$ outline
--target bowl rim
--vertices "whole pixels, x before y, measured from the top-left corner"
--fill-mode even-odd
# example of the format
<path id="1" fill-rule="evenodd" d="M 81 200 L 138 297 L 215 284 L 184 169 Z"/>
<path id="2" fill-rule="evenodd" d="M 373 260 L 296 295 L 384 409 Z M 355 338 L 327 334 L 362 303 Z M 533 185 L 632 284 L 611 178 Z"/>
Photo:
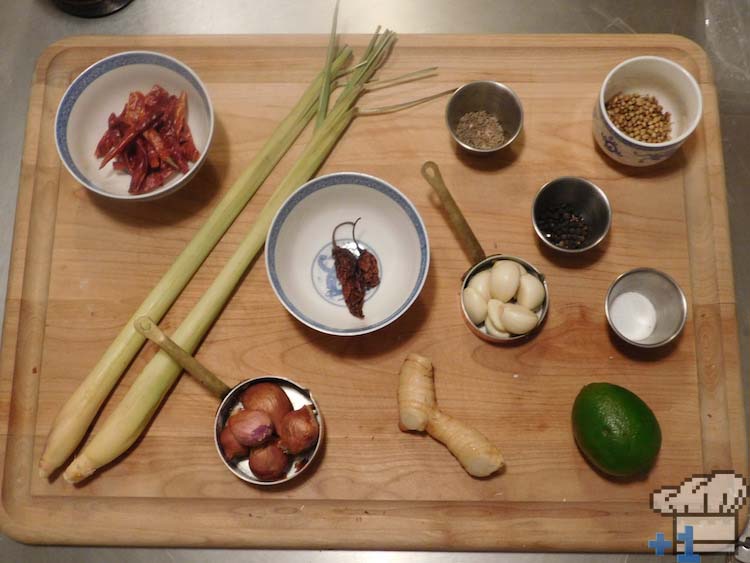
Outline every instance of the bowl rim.
<path id="1" fill-rule="evenodd" d="M 269 374 L 250 378 L 241 381 L 231 388 L 224 397 L 217 408 L 214 418 L 214 443 L 219 456 L 229 471 L 245 482 L 260 486 L 270 486 L 282 484 L 295 479 L 309 468 L 317 457 L 325 438 L 325 422 L 318 402 L 315 398 L 310 389 L 289 378 Z M 300 468 L 298 472 L 290 476 L 288 475 L 283 478 L 271 481 L 264 481 L 256 478 L 252 478 L 233 467 L 224 456 L 219 439 L 221 431 L 219 427 L 220 417 L 240 400 L 238 394 L 253 385 L 261 382 L 271 382 L 281 386 L 286 385 L 294 388 L 307 399 L 315 410 L 315 417 L 319 426 L 319 433 L 317 441 L 305 465 Z M 227 405 L 230 401 L 234 403 L 231 407 Z"/>
<path id="2" fill-rule="evenodd" d="M 90 65 L 75 77 L 68 86 L 61 98 L 55 114 L 54 125 L 54 132 L 55 144 L 59 157 L 64 166 L 75 179 L 88 190 L 99 195 L 112 199 L 127 201 L 140 201 L 160 198 L 167 195 L 188 182 L 204 163 L 214 134 L 215 122 L 214 108 L 207 88 L 196 72 L 186 64 L 172 56 L 157 51 L 141 50 L 131 50 L 118 52 L 98 60 Z M 187 172 L 177 176 L 158 189 L 142 194 L 114 194 L 101 189 L 80 173 L 76 167 L 71 167 L 60 144 L 61 138 L 59 132 L 62 122 L 62 112 L 74 90 L 91 75 L 93 71 L 110 60 L 136 56 L 149 56 L 164 59 L 181 68 L 194 79 L 202 96 L 205 100 L 208 111 L 209 126 L 205 149 L 201 153 L 197 162 L 193 163 Z M 87 89 L 99 76 L 94 76 L 70 104 L 70 111 L 75 106 L 81 93 Z M 64 120 L 66 129 L 69 116 L 69 111 Z M 129 63 L 121 66 L 128 66 L 132 64 L 150 64 L 148 63 Z"/>
<path id="3" fill-rule="evenodd" d="M 522 131 L 524 123 L 524 112 L 523 105 L 519 97 L 513 89 L 506 84 L 492 80 L 476 80 L 464 84 L 456 89 L 451 95 L 446 106 L 444 114 L 445 122 L 451 136 L 456 143 L 464 149 L 470 152 L 478 154 L 490 154 L 501 150 L 512 144 Z M 456 97 L 463 91 L 479 84 L 490 84 L 499 88 L 509 94 L 516 104 L 520 114 L 518 127 L 512 136 L 508 138 L 499 146 L 487 149 L 478 148 L 467 144 L 461 141 L 457 136 L 449 120 L 449 110 Z"/>
<path id="4" fill-rule="evenodd" d="M 610 285 L 605 296 L 605 316 L 609 326 L 615 334 L 625 342 L 634 346 L 642 348 L 657 348 L 665 345 L 675 340 L 682 332 L 686 324 L 688 313 L 688 306 L 686 296 L 683 290 L 673 277 L 663 271 L 649 267 L 639 267 L 624 272 L 617 276 Z M 682 315 L 680 323 L 676 330 L 667 338 L 654 343 L 648 344 L 630 339 L 622 334 L 616 327 L 610 316 L 610 298 L 613 290 L 620 281 L 626 277 L 639 273 L 651 273 L 663 278 L 671 284 L 676 289 L 680 299 Z"/>
<path id="5" fill-rule="evenodd" d="M 613 214 L 611 204 L 605 192 L 595 183 L 585 178 L 576 176 L 562 176 L 553 179 L 545 183 L 538 191 L 532 203 L 531 210 L 531 217 L 534 230 L 539 239 L 548 247 L 560 252 L 568 254 L 578 254 L 592 249 L 598 245 L 605 239 L 609 232 L 611 227 Z M 595 192 L 604 203 L 607 211 L 607 223 L 601 235 L 587 246 L 574 249 L 567 249 L 556 246 L 546 239 L 538 225 L 535 212 L 537 203 L 542 193 L 552 185 L 561 181 L 573 181 L 585 184 Z"/>
<path id="6" fill-rule="evenodd" d="M 313 178 L 294 191 L 280 206 L 272 220 L 266 237 L 264 258 L 269 283 L 278 300 L 290 314 L 303 324 L 319 332 L 336 336 L 352 337 L 370 333 L 390 325 L 408 311 L 421 293 L 429 273 L 430 259 L 430 251 L 429 238 L 425 224 L 418 210 L 408 197 L 388 182 L 378 177 L 364 173 L 349 171 L 340 171 Z M 424 266 L 407 300 L 402 303 L 396 311 L 378 323 L 360 328 L 339 330 L 316 322 L 291 306 L 288 299 L 275 280 L 275 267 L 272 262 L 273 239 L 277 237 L 283 223 L 279 223 L 283 216 L 289 213 L 299 201 L 307 197 L 306 191 L 315 191 L 347 183 L 353 179 L 360 179 L 358 185 L 368 188 L 380 187 L 400 198 L 401 208 L 407 207 L 412 213 L 419 237 L 424 239 L 419 244 L 424 247 Z"/>
<path id="7" fill-rule="evenodd" d="M 599 110 L 606 125 L 620 136 L 628 143 L 637 148 L 648 149 L 660 149 L 671 148 L 684 142 L 696 129 L 703 115 L 703 98 L 699 85 L 690 72 L 677 63 L 664 57 L 648 55 L 629 58 L 621 62 L 611 69 L 602 83 L 598 98 Z M 679 137 L 659 143 L 646 143 L 633 138 L 616 127 L 610 119 L 606 109 L 606 101 L 604 97 L 606 86 L 614 75 L 625 66 L 644 60 L 650 60 L 671 66 L 676 69 L 686 77 L 697 99 L 698 105 L 696 115 L 690 124 Z"/>

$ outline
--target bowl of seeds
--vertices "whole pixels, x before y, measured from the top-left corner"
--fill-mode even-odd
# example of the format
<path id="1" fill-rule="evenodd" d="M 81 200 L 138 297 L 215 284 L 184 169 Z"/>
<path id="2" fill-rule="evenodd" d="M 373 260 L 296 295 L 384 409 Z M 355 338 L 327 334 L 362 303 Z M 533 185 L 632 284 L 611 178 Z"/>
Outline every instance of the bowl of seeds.
<path id="1" fill-rule="evenodd" d="M 472 154 L 485 155 L 494 153 L 510 145 L 517 137 L 522 129 L 523 119 L 523 109 L 519 98 L 509 86 L 493 81 L 483 80 L 465 84 L 454 92 L 446 107 L 446 123 L 455 142 L 464 150 Z"/>
<path id="2" fill-rule="evenodd" d="M 596 104 L 593 120 L 593 132 L 595 140 L 605 154 L 620 163 L 633 166 L 649 166 L 663 161 L 673 155 L 696 128 L 702 115 L 702 98 L 699 85 L 690 73 L 680 65 L 668 59 L 654 56 L 642 56 L 626 60 L 611 70 L 603 82 Z"/>
<path id="3" fill-rule="evenodd" d="M 572 254 L 584 252 L 597 246 L 606 236 L 610 229 L 612 214 L 611 207 L 605 192 L 591 181 L 576 177 L 561 177 L 547 183 L 539 191 L 532 206 L 532 223 L 537 235 L 545 245 L 557 251 Z"/>

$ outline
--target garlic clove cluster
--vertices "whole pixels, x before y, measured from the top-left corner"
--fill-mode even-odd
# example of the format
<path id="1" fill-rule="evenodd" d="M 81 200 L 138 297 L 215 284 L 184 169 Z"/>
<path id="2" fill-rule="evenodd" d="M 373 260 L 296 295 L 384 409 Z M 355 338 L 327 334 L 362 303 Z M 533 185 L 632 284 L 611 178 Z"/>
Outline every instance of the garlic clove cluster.
<path id="1" fill-rule="evenodd" d="M 462 302 L 464 310 L 473 324 L 484 329 L 488 335 L 500 339 L 528 333 L 536 327 L 541 317 L 541 308 L 546 298 L 546 292 L 543 283 L 534 275 L 530 274 L 522 264 L 513 260 L 506 259 L 495 262 L 492 267 L 477 273 L 471 279 L 462 293 Z"/>

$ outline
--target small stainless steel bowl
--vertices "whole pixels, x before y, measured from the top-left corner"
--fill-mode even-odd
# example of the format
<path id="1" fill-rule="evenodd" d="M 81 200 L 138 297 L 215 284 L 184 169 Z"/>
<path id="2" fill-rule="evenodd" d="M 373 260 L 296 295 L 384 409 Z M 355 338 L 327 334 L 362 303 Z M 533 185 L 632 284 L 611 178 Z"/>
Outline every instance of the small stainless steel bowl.
<path id="1" fill-rule="evenodd" d="M 612 212 L 609 201 L 605 193 L 596 185 L 590 181 L 579 177 L 560 177 L 549 182 L 542 187 L 537 194 L 532 206 L 532 221 L 534 229 L 539 238 L 549 247 L 557 251 L 572 254 L 584 252 L 598 245 L 607 235 L 611 226 Z M 545 209 L 555 208 L 564 204 L 569 205 L 575 213 L 580 214 L 588 225 L 589 230 L 583 244 L 580 248 L 572 249 L 561 248 L 550 241 L 540 227 L 540 222 Z"/>
<path id="2" fill-rule="evenodd" d="M 673 278 L 663 272 L 650 268 L 638 268 L 624 273 L 615 279 L 608 290 L 605 301 L 605 312 L 607 320 L 614 333 L 626 342 L 635 346 L 646 348 L 655 348 L 666 344 L 674 340 L 683 330 L 687 317 L 687 302 L 683 291 Z M 655 324 L 653 329 L 647 337 L 638 340 L 629 338 L 622 333 L 622 327 L 618 327 L 612 316 L 613 305 L 618 297 L 627 292 L 637 293 L 648 299 L 655 311 Z"/>
<path id="3" fill-rule="evenodd" d="M 474 334 L 485 341 L 495 343 L 505 343 L 516 342 L 527 338 L 537 332 L 543 324 L 549 308 L 549 289 L 544 275 L 532 264 L 520 258 L 508 255 L 499 254 L 489 256 L 470 268 L 463 276 L 459 300 L 462 314 L 467 325 Z M 528 333 L 501 338 L 493 336 L 486 332 L 484 325 L 478 326 L 471 321 L 465 307 L 463 299 L 463 291 L 468 285 L 472 277 L 482 271 L 492 268 L 493 264 L 500 260 L 509 260 L 517 262 L 530 274 L 536 277 L 542 284 L 544 288 L 545 298 L 539 309 L 535 312 L 538 318 L 536 326 Z"/>
<path id="4" fill-rule="evenodd" d="M 509 146 L 517 137 L 521 131 L 523 123 L 523 108 L 520 100 L 513 90 L 504 84 L 492 81 L 474 81 L 466 84 L 456 90 L 451 97 L 446 108 L 446 122 L 451 135 L 458 145 L 470 153 L 480 155 L 490 154 Z M 504 130 L 505 140 L 501 145 L 488 149 L 480 149 L 462 142 L 458 137 L 456 133 L 459 121 L 464 114 L 483 110 L 496 117 Z"/>
<path id="5" fill-rule="evenodd" d="M 289 379 L 275 376 L 264 376 L 243 381 L 231 389 L 219 406 L 215 418 L 215 443 L 218 454 L 226 466 L 235 476 L 249 483 L 262 486 L 275 485 L 287 482 L 299 475 L 311 465 L 318 454 L 324 439 L 324 422 L 317 402 L 309 390 Z M 235 412 L 241 409 L 240 396 L 248 387 L 261 382 L 275 383 L 281 387 L 289 398 L 295 410 L 307 405 L 312 405 L 319 427 L 319 435 L 316 445 L 311 449 L 292 457 L 287 473 L 283 478 L 273 481 L 267 481 L 258 479 L 249 468 L 249 463 L 247 458 L 226 461 L 219 440 L 219 436 L 225 425 L 228 418 Z"/>

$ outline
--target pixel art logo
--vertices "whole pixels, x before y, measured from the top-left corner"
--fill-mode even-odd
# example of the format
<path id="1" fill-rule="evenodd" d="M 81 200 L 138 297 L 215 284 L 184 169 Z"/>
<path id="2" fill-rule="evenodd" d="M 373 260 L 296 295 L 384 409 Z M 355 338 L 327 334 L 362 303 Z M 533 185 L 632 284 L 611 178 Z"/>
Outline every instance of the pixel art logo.
<path id="1" fill-rule="evenodd" d="M 651 493 L 650 502 L 651 509 L 664 516 L 672 516 L 673 522 L 674 553 L 682 554 L 677 556 L 677 563 L 698 563 L 700 559 L 699 553 L 733 552 L 740 532 L 738 528 L 738 512 L 747 500 L 749 487 L 746 479 L 741 475 L 730 471 L 715 471 L 708 475 L 694 475 L 676 487 L 665 487 Z M 655 539 L 648 542 L 648 546 L 655 551 L 656 555 L 663 555 L 672 545 L 672 541 L 666 540 L 663 533 L 658 533 Z"/>

